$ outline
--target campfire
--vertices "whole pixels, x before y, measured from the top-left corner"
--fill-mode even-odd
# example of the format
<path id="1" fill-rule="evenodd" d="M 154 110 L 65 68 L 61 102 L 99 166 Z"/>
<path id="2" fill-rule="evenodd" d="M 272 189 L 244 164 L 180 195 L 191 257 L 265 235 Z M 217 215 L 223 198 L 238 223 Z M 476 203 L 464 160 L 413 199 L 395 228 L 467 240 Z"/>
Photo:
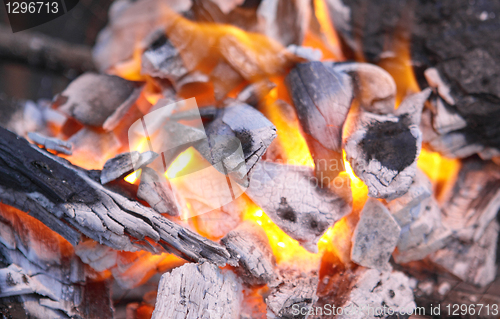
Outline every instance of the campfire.
<path id="1" fill-rule="evenodd" d="M 92 52 L 97 71 L 81 74 L 48 104 L 29 102 L 4 118 L 0 130 L 0 313 L 6 318 L 236 318 L 247 319 L 272 318 L 491 318 L 499 316 L 500 280 L 496 280 L 500 201 L 499 64 L 498 48 L 491 30 L 499 27 L 500 5 L 493 3 L 470 5 L 465 1 L 415 1 L 406 5 L 368 0 L 259 1 L 241 0 L 116 0 L 110 8 L 108 25 L 101 31 Z"/>

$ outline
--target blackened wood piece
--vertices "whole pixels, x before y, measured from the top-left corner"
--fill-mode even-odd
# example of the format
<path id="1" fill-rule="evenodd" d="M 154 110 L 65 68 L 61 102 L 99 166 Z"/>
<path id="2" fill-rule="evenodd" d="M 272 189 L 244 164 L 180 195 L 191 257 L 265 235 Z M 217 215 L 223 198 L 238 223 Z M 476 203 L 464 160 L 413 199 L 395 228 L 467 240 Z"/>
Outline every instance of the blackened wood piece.
<path id="1" fill-rule="evenodd" d="M 360 108 L 351 131 L 346 138 L 345 147 L 346 157 L 358 177 L 363 180 L 368 187 L 370 196 L 392 200 L 405 194 L 410 186 L 416 173 L 416 160 L 420 152 L 422 139 L 422 134 L 419 128 L 423 106 L 430 93 L 430 89 L 425 89 L 424 91 L 408 96 L 401 104 L 394 114 L 381 115 L 365 111 Z"/>
<path id="2" fill-rule="evenodd" d="M 119 154 L 113 158 L 108 160 L 105 164 L 101 172 L 100 181 L 103 185 L 132 173 L 132 172 L 150 164 L 158 157 L 158 154 L 151 151 L 141 153 L 134 151 L 130 152 Z"/>
<path id="3" fill-rule="evenodd" d="M 165 273 L 160 280 L 156 302 L 155 309 L 152 316 L 153 319 L 174 318 L 179 319 L 196 319 L 201 318 L 208 319 L 212 318 L 231 319 L 239 317 L 240 305 L 242 297 L 242 288 L 237 277 L 231 271 L 222 271 L 215 265 L 209 263 L 197 264 L 189 263 L 175 269 L 170 273 Z"/>
<path id="4" fill-rule="evenodd" d="M 328 188 L 321 188 L 311 168 L 297 166 L 277 164 L 261 160 L 256 166 L 246 193 L 256 204 L 262 208 L 271 219 L 284 231 L 311 252 L 317 252 L 317 242 L 326 230 L 351 210 L 350 204 L 332 190 Z"/>
<path id="5" fill-rule="evenodd" d="M 261 285 L 268 284 L 273 287 L 279 279 L 275 269 L 275 260 L 267 236 L 261 226 L 252 221 L 246 221 L 233 230 L 228 233 L 221 241 L 226 247 L 234 259 L 238 261 L 240 275 L 245 283 L 252 285 Z"/>
<path id="6" fill-rule="evenodd" d="M 112 191 L 105 188 L 99 183 L 91 179 L 86 173 L 60 158 L 31 145 L 27 141 L 0 127 L 0 140 L 1 168 L 3 176 L 10 176 L 9 180 L 2 179 L 2 187 L 8 190 L 6 201 L 21 210 L 36 209 L 34 216 L 51 214 L 59 219 L 63 219 L 85 235 L 118 250 L 147 249 L 156 253 L 158 248 L 144 242 L 131 241 L 129 235 L 141 240 L 147 237 L 161 245 L 165 250 L 173 252 L 188 260 L 208 260 L 221 265 L 225 264 L 230 256 L 225 248 L 165 218 L 153 210 Z M 12 198 L 12 191 L 25 192 L 25 198 Z M 28 179 L 22 172 L 26 170 L 30 174 Z M 42 221 L 53 218 L 44 217 Z M 39 163 L 35 167 L 34 162 Z"/>

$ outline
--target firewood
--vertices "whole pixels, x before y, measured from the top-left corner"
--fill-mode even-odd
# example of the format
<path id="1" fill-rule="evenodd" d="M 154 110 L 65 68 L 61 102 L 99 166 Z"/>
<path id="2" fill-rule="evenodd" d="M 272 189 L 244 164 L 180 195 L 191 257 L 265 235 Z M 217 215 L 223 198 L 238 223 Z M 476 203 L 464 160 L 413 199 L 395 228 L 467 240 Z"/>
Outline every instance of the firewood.
<path id="1" fill-rule="evenodd" d="M 443 223 L 453 230 L 457 232 L 457 236 L 463 241 L 468 242 L 479 240 L 483 235 L 487 227 L 495 218 L 500 207 L 500 167 L 491 162 L 485 162 L 475 158 L 471 158 L 463 161 L 462 166 L 458 174 L 455 178 L 450 179 L 442 196 Z"/>
<path id="2" fill-rule="evenodd" d="M 134 171 L 142 168 L 148 165 L 154 161 L 158 156 L 158 154 L 151 151 L 144 152 L 142 154 L 136 151 L 131 152 L 122 153 L 115 156 L 114 158 L 107 160 L 101 172 L 100 179 L 101 184 L 106 184 L 110 182 L 126 176 Z"/>
<path id="3" fill-rule="evenodd" d="M 141 73 L 149 75 L 154 77 L 165 78 L 171 81 L 175 85 L 177 81 L 188 73 L 188 72 L 180 56 L 178 51 L 166 37 L 162 30 L 158 34 L 147 50 L 143 53 L 142 58 Z"/>
<path id="4" fill-rule="evenodd" d="M 498 41 L 497 35 L 486 31 L 496 27 L 500 13 L 500 5 L 494 2 L 480 8 L 468 9 L 466 0 L 459 0 L 451 2 L 438 0 L 434 3 L 445 13 L 438 19 L 429 20 L 429 16 L 435 12 L 435 8 L 423 0 L 401 3 L 396 0 L 389 0 L 382 4 L 375 0 L 354 1 L 350 0 L 337 1 L 329 0 L 330 16 L 341 39 L 357 56 L 363 58 L 368 62 L 380 65 L 392 65 L 391 70 L 406 70 L 409 64 L 420 84 L 425 85 L 423 81 L 426 77 L 429 85 L 437 88 L 438 95 L 449 104 L 450 111 L 457 114 L 466 121 L 467 126 L 458 133 L 467 142 L 462 151 L 446 152 L 447 156 L 454 153 L 456 157 L 464 158 L 490 147 L 500 152 L 500 130 L 497 119 L 499 115 L 498 102 L 500 90 L 497 84 L 497 76 L 500 72 L 500 49 L 490 44 Z M 458 150 L 452 142 L 448 143 L 450 139 L 459 140 L 455 135 L 444 137 L 448 150 Z M 408 74 L 397 71 L 402 77 Z M 465 148 L 474 144 L 477 148 Z M 463 45 L 469 41 L 471 45 Z"/>
<path id="5" fill-rule="evenodd" d="M 401 228 L 401 234 L 397 246 L 398 250 L 393 254 L 394 258 L 397 263 L 405 263 L 421 259 L 443 247 L 451 238 L 452 233 L 442 222 L 440 207 L 432 195 L 432 185 L 426 176 L 419 170 L 414 180 L 407 193 L 401 197 L 387 203 L 387 207 Z"/>
<path id="6" fill-rule="evenodd" d="M 242 287 L 237 277 L 231 271 L 222 271 L 216 266 L 209 263 L 197 264 L 189 263 L 175 269 L 170 273 L 165 273 L 160 280 L 153 319 L 174 318 L 196 319 L 201 318 L 213 319 L 217 318 L 226 319 L 230 319 L 238 317 L 242 295 Z"/>
<path id="7" fill-rule="evenodd" d="M 261 285 L 268 284 L 271 286 L 277 285 L 278 277 L 275 267 L 275 263 L 274 256 L 271 250 L 267 236 L 262 228 L 254 222 L 246 221 L 230 232 L 221 240 L 231 254 L 234 259 L 238 261 L 239 268 L 239 273 L 244 282 L 253 285 Z"/>
<path id="8" fill-rule="evenodd" d="M 47 137 L 35 132 L 28 132 L 28 136 L 33 142 L 43 146 L 44 148 L 66 154 L 67 155 L 72 155 L 72 146 L 70 143 L 60 140 L 56 138 Z"/>
<path id="9" fill-rule="evenodd" d="M 48 226 L 59 232 L 74 244 L 78 243 L 78 236 L 73 235 L 73 229 L 65 224 L 66 222 L 88 237 L 118 250 L 131 250 L 144 249 L 154 252 L 161 250 L 175 253 L 188 260 L 209 260 L 217 264 L 226 264 L 230 254 L 223 247 L 200 236 L 165 218 L 153 210 L 108 189 L 92 179 L 82 170 L 77 168 L 60 158 L 31 145 L 25 140 L 12 133 L 0 128 L 0 158 L 2 163 L 0 170 L 5 179 L 1 180 L 3 191 L 0 195 L 3 202 L 29 212 L 44 222 L 51 220 Z M 146 237 L 159 244 L 154 245 L 147 241 Z M 129 235 L 139 240 L 135 242 Z"/>
<path id="10" fill-rule="evenodd" d="M 317 272 L 306 273 L 302 273 L 294 269 L 282 268 L 280 271 L 281 282 L 277 286 L 272 288 L 269 295 L 265 300 L 267 307 L 267 318 L 292 318 L 296 317 L 296 310 L 304 309 L 303 312 L 307 313 L 309 309 L 317 300 L 316 291 L 319 279 Z"/>
<path id="11" fill-rule="evenodd" d="M 374 65 L 366 63 L 332 63 L 332 68 L 338 72 L 343 72 L 349 74 L 352 78 L 353 87 L 355 100 L 357 100 L 360 107 L 363 107 L 366 111 L 378 114 L 388 114 L 394 112 L 396 89 L 396 83 L 390 74 L 383 69 Z"/>
<path id="12" fill-rule="evenodd" d="M 320 61 L 323 55 L 320 49 L 314 49 L 310 47 L 306 47 L 293 44 L 289 44 L 291 45 L 287 46 L 287 50 L 291 52 L 295 55 L 303 58 L 309 61 Z"/>
<path id="13" fill-rule="evenodd" d="M 360 265 L 370 268 L 374 268 L 383 271 L 391 270 L 388 263 L 392 253 L 396 247 L 400 234 L 401 228 L 385 206 L 377 200 L 370 198 L 365 204 L 360 214 L 360 219 L 357 225 L 352 238 L 352 246 L 351 257 L 354 262 Z"/>
<path id="14" fill-rule="evenodd" d="M 472 243 L 467 243 L 455 238 L 443 248 L 429 256 L 430 260 L 462 280 L 475 285 L 482 287 L 486 286 L 494 280 L 496 276 L 497 270 L 496 258 L 498 234 L 500 229 L 499 223 L 494 219 L 487 227 L 480 238 Z"/>
<path id="15" fill-rule="evenodd" d="M 264 97 L 274 88 L 276 87 L 276 84 L 268 80 L 262 80 L 257 82 L 249 84 L 247 87 L 240 91 L 237 97 L 237 100 L 252 106 L 256 106 L 260 101 Z"/>
<path id="16" fill-rule="evenodd" d="M 388 271 L 382 272 L 375 269 L 369 269 L 362 267 L 358 267 L 353 269 L 349 269 L 335 273 L 333 276 L 325 277 L 324 281 L 328 281 L 328 286 L 332 288 L 329 292 L 320 296 L 318 303 L 314 304 L 315 308 L 327 304 L 334 305 L 338 314 L 335 318 L 349 319 L 353 318 L 360 319 L 393 318 L 398 318 L 399 311 L 406 313 L 416 308 L 409 278 L 404 273 L 397 271 Z M 327 318 L 331 316 L 324 312 L 319 318 Z M 394 313 L 387 312 L 390 307 Z"/>
<path id="17" fill-rule="evenodd" d="M 431 100 L 435 106 L 435 113 L 433 117 L 433 127 L 438 134 L 444 135 L 453 131 L 459 130 L 465 128 L 467 125 L 466 121 L 457 113 L 450 111 L 445 104 L 441 98 L 436 98 L 435 100 Z"/>
<path id="18" fill-rule="evenodd" d="M 229 175 L 244 186 L 248 186 L 248 176 L 250 176 L 256 164 L 260 159 L 276 136 L 276 129 L 272 123 L 264 117 L 261 113 L 250 106 L 242 103 L 229 101 L 229 106 L 225 107 L 212 123 L 208 126 L 206 132 L 209 139 L 196 145 L 197 150 L 220 172 Z"/>
<path id="19" fill-rule="evenodd" d="M 293 100 L 301 126 L 313 158 L 317 162 L 327 162 L 326 168 L 317 165 L 316 174 L 322 182 L 327 179 L 326 185 L 335 178 L 340 171 L 344 170 L 342 158 L 342 129 L 351 105 L 353 96 L 351 80 L 349 76 L 342 72 L 338 72 L 327 64 L 317 61 L 299 64 L 291 70 L 286 79 L 287 88 Z M 333 162 L 338 165 L 329 165 Z"/>
<path id="20" fill-rule="evenodd" d="M 90 71 L 95 69 L 90 46 L 72 43 L 63 41 L 59 38 L 53 37 L 37 32 L 26 31 L 21 33 L 14 34 L 9 27 L 4 25 L 0 27 L 0 56 L 4 62 L 9 60 L 18 62 L 21 61 L 30 65 L 44 68 L 48 70 L 59 72 L 73 70 L 80 72 Z"/>
<path id="21" fill-rule="evenodd" d="M 351 205 L 332 190 L 318 186 L 318 180 L 314 177 L 313 168 L 271 163 L 271 162 L 262 161 L 257 163 L 250 181 L 250 185 L 246 193 L 256 204 L 262 208 L 271 219 L 275 223 L 290 236 L 298 241 L 305 248 L 312 252 L 317 252 L 317 242 L 326 230 L 342 217 L 351 211 Z"/>
<path id="22" fill-rule="evenodd" d="M 142 169 L 140 185 L 137 194 L 137 198 L 144 200 L 159 213 L 164 214 L 168 214 L 172 216 L 178 216 L 182 210 L 169 182 L 163 175 L 159 176 L 154 169 L 146 167 Z"/>
<path id="23" fill-rule="evenodd" d="M 365 111 L 360 109 L 357 117 L 355 126 L 346 138 L 345 145 L 346 158 L 350 163 L 356 175 L 365 182 L 369 190 L 369 196 L 391 200 L 401 196 L 406 193 L 411 184 L 416 171 L 416 162 L 421 148 L 422 134 L 418 126 L 420 122 L 423 105 L 430 93 L 430 88 L 419 93 L 409 96 L 401 104 L 394 114 L 380 115 Z"/>
<path id="24" fill-rule="evenodd" d="M 85 73 L 73 81 L 56 99 L 55 104 L 59 111 L 75 119 L 82 124 L 91 126 L 102 127 L 106 120 L 116 112 L 122 108 L 128 108 L 136 101 L 128 98 L 132 96 L 138 97 L 134 93 L 135 87 L 133 83 L 118 77 L 92 73 Z"/>

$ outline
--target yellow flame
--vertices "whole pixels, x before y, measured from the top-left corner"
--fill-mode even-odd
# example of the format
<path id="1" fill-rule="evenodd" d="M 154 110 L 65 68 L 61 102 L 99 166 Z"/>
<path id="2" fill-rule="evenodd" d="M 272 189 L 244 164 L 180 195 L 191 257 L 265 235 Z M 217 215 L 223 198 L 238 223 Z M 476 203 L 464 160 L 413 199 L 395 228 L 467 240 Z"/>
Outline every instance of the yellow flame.
<path id="1" fill-rule="evenodd" d="M 176 177 L 184 168 L 186 168 L 193 158 L 194 156 L 194 149 L 191 147 L 185 151 L 178 155 L 179 156 L 175 159 L 167 170 L 165 174 L 166 178 L 172 179 Z"/>
<path id="2" fill-rule="evenodd" d="M 438 153 L 429 151 L 422 149 L 419 157 L 417 163 L 417 167 L 423 171 L 433 183 L 433 184 L 444 183 L 457 173 L 460 168 L 460 161 L 457 159 L 450 159 L 443 157 Z"/>
<path id="3" fill-rule="evenodd" d="M 128 175 L 124 178 L 125 181 L 131 184 L 134 184 L 141 175 L 142 171 L 140 168 L 139 170 L 135 171 Z"/>
<path id="4" fill-rule="evenodd" d="M 332 24 L 332 21 L 329 14 L 327 5 L 324 0 L 313 0 L 315 15 L 320 25 L 321 30 L 325 37 L 326 42 L 325 44 L 328 48 L 334 55 L 337 60 L 343 60 L 345 59 L 342 52 L 340 47 L 340 43 L 338 35 Z M 322 49 L 321 47 L 318 49 Z"/>

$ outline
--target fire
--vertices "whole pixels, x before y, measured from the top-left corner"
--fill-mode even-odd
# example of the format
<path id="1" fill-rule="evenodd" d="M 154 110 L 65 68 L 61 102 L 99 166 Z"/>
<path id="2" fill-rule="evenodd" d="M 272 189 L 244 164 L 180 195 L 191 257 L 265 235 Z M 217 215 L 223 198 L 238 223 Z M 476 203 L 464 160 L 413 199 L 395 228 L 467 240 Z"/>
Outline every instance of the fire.
<path id="1" fill-rule="evenodd" d="M 178 155 L 177 157 L 172 163 L 165 173 L 165 176 L 170 179 L 172 179 L 178 176 L 179 172 L 180 172 L 185 168 L 186 168 L 191 161 L 193 159 L 195 150 L 191 147 L 185 151 Z"/>
<path id="2" fill-rule="evenodd" d="M 140 168 L 139 170 L 135 171 L 128 175 L 124 178 L 125 181 L 131 184 L 135 184 L 136 181 L 140 178 L 142 171 Z"/>
<path id="3" fill-rule="evenodd" d="M 460 171 L 461 164 L 460 160 L 456 159 L 449 159 L 442 156 L 438 153 L 429 151 L 422 149 L 419 157 L 417 163 L 417 167 L 423 171 L 431 181 L 434 187 L 436 197 L 439 197 L 439 193 L 442 188 L 447 181 L 458 173 L 459 169 Z"/>

